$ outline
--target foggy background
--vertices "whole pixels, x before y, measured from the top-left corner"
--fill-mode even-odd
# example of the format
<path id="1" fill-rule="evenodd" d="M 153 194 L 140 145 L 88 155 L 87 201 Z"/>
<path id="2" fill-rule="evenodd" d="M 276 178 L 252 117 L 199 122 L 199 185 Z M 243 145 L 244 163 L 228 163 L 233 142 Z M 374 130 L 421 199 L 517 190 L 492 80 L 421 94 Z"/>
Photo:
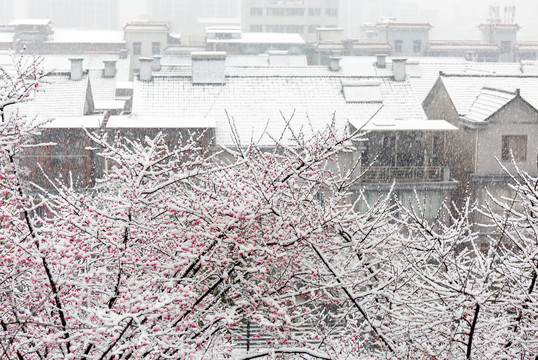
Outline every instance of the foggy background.
<path id="1" fill-rule="evenodd" d="M 196 27 L 198 18 L 240 18 L 240 0 L 93 0 L 84 2 L 79 0 L 0 0 L 0 22 L 5 25 L 16 18 L 51 18 L 55 28 L 66 27 L 119 30 L 125 23 L 135 20 L 166 20 L 174 17 L 176 24 L 173 30 L 186 35 Z M 478 25 L 487 22 L 489 5 L 499 5 L 502 20 L 505 6 L 516 6 L 515 22 L 522 27 L 517 36 L 521 40 L 538 39 L 538 22 L 535 17 L 538 12 L 538 0 L 516 0 L 501 2 L 486 0 L 341 0 L 340 22 L 344 30 L 344 35 L 349 38 L 358 38 L 360 26 L 365 23 L 377 23 L 384 17 L 395 17 L 398 22 L 429 22 L 433 27 L 430 34 L 430 39 L 438 40 L 455 39 L 468 40 L 479 39 Z M 84 16 L 91 13 L 95 16 Z"/>

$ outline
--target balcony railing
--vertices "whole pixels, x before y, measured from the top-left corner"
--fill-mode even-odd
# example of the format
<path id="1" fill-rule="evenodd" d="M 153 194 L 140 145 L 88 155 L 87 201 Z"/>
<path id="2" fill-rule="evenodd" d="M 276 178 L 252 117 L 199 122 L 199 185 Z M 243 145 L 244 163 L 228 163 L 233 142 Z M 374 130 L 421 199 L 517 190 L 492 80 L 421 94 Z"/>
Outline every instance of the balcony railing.
<path id="1" fill-rule="evenodd" d="M 364 175 L 363 179 L 367 181 L 391 181 L 395 180 L 402 181 L 422 181 L 426 182 L 433 181 L 440 181 L 443 177 L 443 166 L 428 166 L 406 167 L 376 167 L 374 166 L 369 168 Z"/>

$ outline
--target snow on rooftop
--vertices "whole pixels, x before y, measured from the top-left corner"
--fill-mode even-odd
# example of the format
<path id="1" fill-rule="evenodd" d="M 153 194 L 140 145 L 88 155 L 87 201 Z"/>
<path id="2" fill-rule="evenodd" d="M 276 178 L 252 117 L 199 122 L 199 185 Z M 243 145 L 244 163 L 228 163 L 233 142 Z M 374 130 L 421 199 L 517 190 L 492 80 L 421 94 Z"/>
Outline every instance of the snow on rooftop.
<path id="1" fill-rule="evenodd" d="M 47 18 L 21 18 L 17 19 L 15 19 L 9 23 L 11 24 L 9 25 L 32 25 L 45 26 L 50 24 L 51 20 Z"/>
<path id="2" fill-rule="evenodd" d="M 516 92 L 507 91 L 491 88 L 482 88 L 480 93 L 471 106 L 468 113 L 464 117 L 465 121 L 476 122 L 484 122 L 492 115 L 505 105 L 516 97 Z"/>
<path id="3" fill-rule="evenodd" d="M 159 129 L 174 128 L 197 129 L 215 128 L 216 124 L 215 120 L 210 118 L 205 117 L 179 118 L 175 116 L 169 116 L 165 117 L 157 116 L 147 116 L 125 115 L 123 116 L 111 116 L 108 121 L 107 126 L 108 129 L 146 128 L 155 128 Z"/>
<path id="4" fill-rule="evenodd" d="M 216 144 L 233 145 L 228 116 L 232 117 L 242 143 L 257 142 L 261 145 L 272 145 L 269 135 L 279 137 L 285 126 L 287 120 L 293 117 L 291 124 L 294 128 L 309 131 L 311 125 L 315 131 L 323 130 L 335 115 L 338 127 L 344 129 L 347 123 L 351 122 L 358 128 L 372 118 L 376 120 L 403 118 L 413 121 L 421 121 L 427 119 L 408 82 L 396 82 L 387 77 L 373 79 L 367 78 L 348 78 L 349 81 L 379 82 L 378 90 L 382 97 L 383 102 L 348 103 L 342 93 L 342 77 L 337 75 L 330 76 L 300 75 L 296 68 L 288 72 L 280 72 L 280 76 L 263 76 L 257 71 L 248 76 L 228 77 L 225 86 L 213 86 L 209 85 L 193 86 L 190 76 L 154 77 L 152 82 L 135 81 L 133 104 L 133 119 L 169 119 L 176 124 L 188 124 L 194 119 L 210 119 L 215 121 Z"/>
<path id="5" fill-rule="evenodd" d="M 207 43 L 234 43 L 257 44 L 296 44 L 305 45 L 305 40 L 299 34 L 287 33 L 242 33 L 241 38 L 237 39 L 207 39 Z"/>
<path id="6" fill-rule="evenodd" d="M 106 43 L 123 44 L 125 43 L 123 31 L 101 30 L 85 30 L 63 29 L 55 29 L 50 41 L 48 42 L 65 43 Z"/>
<path id="7" fill-rule="evenodd" d="M 442 74 L 441 79 L 450 96 L 452 101 L 459 115 L 463 116 L 469 113 L 472 106 L 484 88 L 492 88 L 510 92 L 514 92 L 520 88 L 520 95 L 534 107 L 538 109 L 538 80 L 538 76 L 526 75 L 454 75 Z"/>

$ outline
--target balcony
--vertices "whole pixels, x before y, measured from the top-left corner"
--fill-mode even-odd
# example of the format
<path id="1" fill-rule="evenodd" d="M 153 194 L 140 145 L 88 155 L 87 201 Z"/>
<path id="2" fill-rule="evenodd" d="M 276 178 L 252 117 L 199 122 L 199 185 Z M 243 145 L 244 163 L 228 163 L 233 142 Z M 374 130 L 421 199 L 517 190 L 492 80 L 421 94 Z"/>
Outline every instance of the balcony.
<path id="1" fill-rule="evenodd" d="M 373 166 L 368 168 L 363 177 L 363 181 L 389 182 L 393 181 L 404 182 L 431 182 L 443 180 L 443 166 L 427 166 L 405 167 L 395 167 L 387 166 L 379 167 Z"/>

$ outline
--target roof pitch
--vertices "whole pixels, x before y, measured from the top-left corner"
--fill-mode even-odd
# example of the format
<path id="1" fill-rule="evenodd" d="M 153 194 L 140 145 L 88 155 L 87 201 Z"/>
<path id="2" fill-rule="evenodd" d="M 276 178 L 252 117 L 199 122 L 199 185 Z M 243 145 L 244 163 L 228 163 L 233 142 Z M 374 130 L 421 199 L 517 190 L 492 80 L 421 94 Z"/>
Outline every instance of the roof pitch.
<path id="1" fill-rule="evenodd" d="M 538 93 L 536 90 L 538 87 L 538 76 L 524 75 L 505 75 L 452 75 L 442 74 L 441 79 L 458 113 L 463 116 L 469 113 L 471 108 L 484 88 L 493 88 L 510 92 L 514 92 L 520 88 L 520 95 L 535 108 L 538 108 Z"/>
<path id="2" fill-rule="evenodd" d="M 484 122 L 492 115 L 517 96 L 515 92 L 506 91 L 490 88 L 482 88 L 480 93 L 471 106 L 468 113 L 464 116 L 465 120 L 472 122 Z"/>
<path id="3" fill-rule="evenodd" d="M 133 104 L 133 117 L 168 119 L 179 128 L 185 122 L 189 122 L 193 119 L 211 119 L 215 121 L 216 144 L 227 145 L 233 144 L 229 121 L 234 124 L 243 144 L 253 141 L 263 145 L 273 144 L 269 135 L 279 137 L 285 127 L 286 121 L 293 117 L 291 123 L 295 129 L 301 128 L 308 132 L 322 130 L 329 124 L 334 114 L 338 128 L 344 129 L 348 121 L 359 129 L 371 119 L 377 120 L 402 118 L 410 121 L 427 119 L 408 82 L 396 82 L 389 78 L 376 78 L 384 103 L 346 103 L 342 90 L 341 76 L 300 76 L 291 74 L 286 76 L 246 76 L 228 77 L 225 86 L 193 86 L 189 76 L 179 77 L 154 77 L 152 82 L 135 81 Z M 367 80 L 364 78 L 349 78 L 349 80 Z"/>

